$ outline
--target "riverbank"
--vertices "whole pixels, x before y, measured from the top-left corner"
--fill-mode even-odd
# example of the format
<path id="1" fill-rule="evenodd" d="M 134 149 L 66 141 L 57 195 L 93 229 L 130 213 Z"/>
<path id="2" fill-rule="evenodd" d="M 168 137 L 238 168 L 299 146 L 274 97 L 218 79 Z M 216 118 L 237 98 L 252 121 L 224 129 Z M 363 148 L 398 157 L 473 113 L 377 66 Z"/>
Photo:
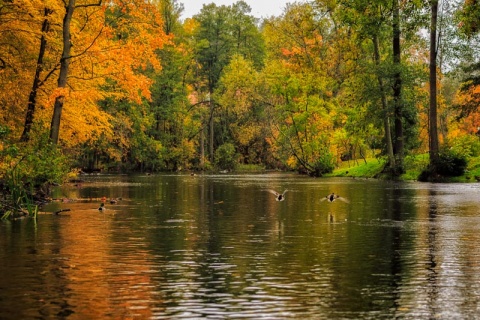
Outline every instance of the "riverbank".
<path id="1" fill-rule="evenodd" d="M 385 164 L 383 160 L 374 158 L 364 159 L 343 162 L 340 166 L 331 173 L 324 176 L 327 177 L 338 177 L 371 178 L 382 178 L 382 170 Z M 407 157 L 405 160 L 406 173 L 400 176 L 399 180 L 409 181 L 413 181 L 417 180 L 420 174 L 427 166 L 429 162 L 428 154 Z M 480 182 L 480 157 L 473 157 L 468 160 L 467 168 L 463 175 L 455 177 L 449 177 L 445 178 L 445 182 Z"/>

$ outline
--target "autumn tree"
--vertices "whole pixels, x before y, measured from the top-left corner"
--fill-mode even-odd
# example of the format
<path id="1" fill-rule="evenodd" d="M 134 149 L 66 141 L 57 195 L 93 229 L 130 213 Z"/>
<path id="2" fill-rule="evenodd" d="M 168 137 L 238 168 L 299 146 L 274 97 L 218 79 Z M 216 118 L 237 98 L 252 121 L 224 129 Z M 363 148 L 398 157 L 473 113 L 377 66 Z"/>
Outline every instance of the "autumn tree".
<path id="1" fill-rule="evenodd" d="M 365 96 L 368 103 L 378 104 L 381 105 L 381 117 L 383 124 L 385 146 L 389 169 L 393 172 L 395 171 L 397 158 L 395 154 L 394 142 L 391 126 L 393 115 L 392 109 L 389 104 L 391 94 L 388 88 L 389 76 L 385 71 L 387 70 L 386 61 L 383 47 L 388 29 L 388 23 L 391 12 L 387 2 L 372 2 L 368 3 L 360 1 L 356 2 L 340 2 L 341 8 L 338 12 L 340 20 L 348 25 L 353 27 L 352 30 L 358 33 L 357 43 L 361 43 L 366 40 L 371 41 L 371 49 L 374 66 L 371 70 L 375 78 L 373 83 L 377 83 L 376 87 L 372 88 L 369 81 L 365 82 L 365 78 L 360 77 L 360 83 L 356 84 L 357 88 L 364 88 L 364 90 L 355 90 L 354 92 L 360 92 L 361 96 Z M 400 41 L 397 34 L 394 39 L 396 39 L 395 46 L 397 50 L 399 45 L 397 41 Z M 368 69 L 360 70 L 359 69 L 357 76 L 364 72 L 368 74 Z M 373 95 L 364 95 L 368 91 L 378 93 Z M 368 51 L 368 44 L 362 46 Z M 361 62 L 365 65 L 364 61 Z"/>
<path id="2" fill-rule="evenodd" d="M 260 72 L 255 69 L 253 61 L 248 60 L 237 54 L 232 59 L 230 63 L 225 69 L 220 81 L 217 95 L 220 118 L 228 125 L 224 125 L 223 139 L 228 143 L 233 143 L 241 157 L 240 162 L 248 164 L 264 164 L 268 165 L 268 154 L 269 149 L 266 142 L 268 131 L 264 124 L 267 122 L 265 110 L 268 108 L 262 96 L 262 87 Z"/>
<path id="3" fill-rule="evenodd" d="M 480 78 L 479 74 L 480 68 L 480 62 L 477 55 L 480 45 L 480 2 L 472 0 L 465 0 L 461 7 L 456 10 L 456 16 L 461 34 L 466 38 L 467 45 L 461 48 L 464 54 L 462 58 L 462 82 L 457 103 L 460 108 L 460 117 L 465 118 L 478 112 L 480 103 Z M 480 135 L 480 122 L 476 122 L 472 129 Z"/>
<path id="4" fill-rule="evenodd" d="M 334 98 L 339 79 L 343 78 L 338 66 L 342 64 L 342 59 L 337 55 L 333 23 L 328 15 L 322 15 L 314 11 L 311 5 L 305 4 L 290 5 L 282 17 L 269 19 L 265 24 L 264 31 L 269 56 L 263 73 L 271 95 L 275 97 L 272 101 L 269 116 L 272 133 L 271 141 L 274 145 L 277 157 L 284 163 L 290 167 L 312 175 L 319 176 L 332 170 L 335 158 L 331 141 L 333 133 L 333 116 L 337 109 Z"/>
<path id="5" fill-rule="evenodd" d="M 25 119 L 24 109 L 29 103 L 29 96 L 31 101 L 35 101 L 39 98 L 42 99 L 46 96 L 44 92 L 40 92 L 38 97 L 36 92 L 28 94 L 31 90 L 39 82 L 39 77 L 33 75 L 40 75 L 42 64 L 51 65 L 50 57 L 43 59 L 39 49 L 39 43 L 46 50 L 54 51 L 56 46 L 45 47 L 46 39 L 52 34 L 48 33 L 50 20 L 56 21 L 57 16 L 41 3 L 34 1 L 5 1 L 0 4 L 0 41 L 2 45 L 0 52 L 0 93 L 0 114 L 2 118 L 2 123 L 9 126 L 13 135 L 19 137 L 23 128 L 22 123 Z M 33 117 L 34 112 L 30 112 L 29 117 Z"/>
<path id="6" fill-rule="evenodd" d="M 45 7 L 43 21 L 41 25 L 40 45 L 38 55 L 32 87 L 28 99 L 28 103 L 23 132 L 20 140 L 25 142 L 29 140 L 29 135 L 33 124 L 35 111 L 37 102 L 37 94 L 43 83 L 46 79 L 41 79 L 43 68 L 44 70 L 44 58 L 46 53 L 47 47 L 47 35 L 50 31 L 50 23 L 51 25 L 50 17 L 53 12 L 53 10 L 49 8 Z"/>
<path id="7" fill-rule="evenodd" d="M 381 119 L 384 136 L 384 154 L 387 158 L 387 164 L 384 171 L 393 176 L 399 176 L 404 171 L 403 158 L 418 144 L 417 129 L 418 123 L 417 116 L 419 99 L 414 96 L 420 97 L 418 84 L 425 80 L 424 72 L 420 61 L 423 57 L 422 39 L 418 36 L 418 32 L 424 25 L 423 7 L 416 3 L 410 3 L 388 0 L 375 2 L 353 1 L 339 1 L 335 14 L 344 27 L 348 28 L 352 38 L 361 52 L 358 59 L 351 62 L 357 67 L 349 81 L 357 88 L 349 88 L 345 86 L 345 91 L 351 93 L 361 102 L 358 106 L 363 109 L 367 102 L 367 108 L 373 111 L 379 107 L 381 111 L 372 112 L 370 120 L 377 125 L 381 123 L 376 120 Z"/>
<path id="8" fill-rule="evenodd" d="M 71 39 L 67 36 L 64 27 L 63 32 L 64 47 L 62 57 L 59 61 L 59 88 L 67 84 L 67 79 L 76 79 L 63 89 L 56 89 L 54 114 L 52 118 L 51 135 L 52 141 L 56 139 L 63 102 L 67 93 L 71 96 L 75 91 L 86 90 L 99 90 L 103 85 L 103 89 L 112 90 L 117 97 L 122 96 L 128 100 L 139 103 L 143 97 L 150 99 L 149 85 L 150 81 L 146 75 L 139 71 L 144 70 L 148 67 L 161 68 L 154 51 L 164 45 L 166 37 L 161 28 L 161 16 L 155 7 L 141 1 L 132 1 L 128 2 L 109 3 L 105 10 L 98 9 L 95 3 L 70 3 L 72 12 L 79 13 L 73 29 L 69 31 Z M 106 93 L 96 93 L 97 98 L 110 94 Z M 67 9 L 64 24 L 69 14 Z"/>
<path id="9" fill-rule="evenodd" d="M 128 170 L 143 170 L 147 165 L 158 169 L 163 167 L 161 163 L 163 153 L 161 144 L 152 133 L 154 125 L 154 115 L 151 111 L 149 103 L 152 99 L 153 76 L 161 71 L 161 57 L 158 53 L 170 40 L 173 35 L 167 35 L 164 31 L 164 22 L 161 10 L 158 4 L 133 1 L 129 3 L 119 2 L 118 6 L 109 6 L 104 19 L 107 23 L 106 37 L 102 39 L 95 48 L 103 51 L 92 50 L 91 54 L 96 60 L 97 54 L 101 54 L 104 68 L 98 69 L 99 75 L 103 76 L 105 81 L 99 85 L 104 90 L 104 94 L 98 103 L 102 111 L 115 116 L 109 122 L 117 134 L 113 136 L 103 133 L 98 136 L 102 138 L 103 143 L 99 146 L 93 138 L 86 142 L 92 147 L 88 149 L 94 154 L 100 154 L 107 164 L 110 160 L 115 168 L 122 167 Z"/>
<path id="10" fill-rule="evenodd" d="M 231 6 L 218 6 L 213 3 L 208 5 L 204 5 L 200 13 L 194 16 L 194 19 L 198 21 L 199 25 L 195 35 L 197 45 L 195 59 L 199 63 L 198 76 L 204 79 L 204 86 L 199 91 L 208 93 L 210 107 L 208 119 L 209 125 L 209 147 L 210 159 L 213 163 L 215 139 L 215 107 L 214 92 L 224 69 L 229 63 L 234 54 L 239 54 L 253 61 L 258 65 L 262 64 L 263 51 L 260 33 L 256 25 L 256 19 L 249 14 L 251 10 L 249 6 L 243 1 L 239 1 Z"/>

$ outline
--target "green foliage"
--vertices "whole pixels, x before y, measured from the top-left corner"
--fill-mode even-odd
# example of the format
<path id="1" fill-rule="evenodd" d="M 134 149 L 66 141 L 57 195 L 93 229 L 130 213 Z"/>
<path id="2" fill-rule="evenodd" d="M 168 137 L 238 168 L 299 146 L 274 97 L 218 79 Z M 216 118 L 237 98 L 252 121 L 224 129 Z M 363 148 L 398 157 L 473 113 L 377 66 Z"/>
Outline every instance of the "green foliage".
<path id="1" fill-rule="evenodd" d="M 18 183 L 22 183 L 26 186 L 38 187 L 50 183 L 56 183 L 61 182 L 69 170 L 69 163 L 67 159 L 55 145 L 51 144 L 47 136 L 43 135 L 39 140 L 27 145 L 11 145 L 0 156 L 5 164 L 10 164 L 10 167 L 3 168 L 2 173 L 11 176 L 13 180 Z"/>
<path id="2" fill-rule="evenodd" d="M 325 174 L 333 172 L 333 171 L 335 167 L 335 158 L 331 153 L 325 152 L 320 155 L 312 164 L 313 169 L 313 173 L 312 174 L 317 177 L 323 176 Z"/>
<path id="3" fill-rule="evenodd" d="M 218 147 L 215 153 L 215 164 L 218 169 L 227 170 L 233 170 L 236 168 L 237 162 L 237 156 L 234 145 L 230 143 L 226 143 Z"/>
<path id="4" fill-rule="evenodd" d="M 132 139 L 132 143 L 131 148 L 129 154 L 127 163 L 135 164 L 135 167 L 141 171 L 150 170 L 154 171 L 157 169 L 164 169 L 165 167 L 163 160 L 163 156 L 164 152 L 162 152 L 162 146 L 160 142 L 145 134 L 140 131 L 136 131 L 136 133 Z"/>
<path id="5" fill-rule="evenodd" d="M 385 161 L 381 159 L 367 159 L 367 162 L 363 162 L 358 165 L 354 166 L 350 166 L 349 163 L 345 163 L 342 167 L 335 170 L 330 174 L 326 174 L 326 176 L 343 177 L 356 177 L 371 178 L 377 176 L 382 170 L 385 164 Z"/>
<path id="6" fill-rule="evenodd" d="M 463 157 L 467 158 L 480 156 L 480 140 L 477 136 L 471 135 L 464 135 L 454 138 L 449 144 L 452 152 Z"/>
<path id="7" fill-rule="evenodd" d="M 457 19 L 460 20 L 459 26 L 461 31 L 468 36 L 472 36 L 480 31 L 480 3 L 477 1 L 469 1 L 465 1 L 462 9 L 457 12 Z"/>
<path id="8" fill-rule="evenodd" d="M 9 127 L 0 125 L 0 137 L 2 140 L 6 138 L 10 132 L 10 128 Z"/>
<path id="9" fill-rule="evenodd" d="M 430 164 L 425 170 L 420 173 L 419 180 L 422 181 L 434 181 L 436 182 L 445 180 L 445 178 L 462 176 L 465 172 L 468 164 L 467 158 L 463 155 L 457 153 L 451 149 L 442 149 L 439 153 L 436 159 L 431 159 Z"/>
<path id="10" fill-rule="evenodd" d="M 166 168 L 164 169 L 173 170 L 184 169 L 189 169 L 192 165 L 194 159 L 195 153 L 194 145 L 191 141 L 183 140 L 177 145 L 175 145 L 168 148 L 162 147 L 162 155 Z"/>
<path id="11" fill-rule="evenodd" d="M 27 214 L 35 216 L 38 209 L 35 201 L 40 200 L 48 196 L 50 185 L 63 181 L 68 172 L 69 164 L 66 157 L 64 157 L 57 146 L 51 143 L 46 134 L 40 136 L 38 140 L 23 145 L 8 144 L 0 153 L 0 179 L 4 185 L 4 191 L 7 196 L 7 201 L 3 205 L 4 217 L 20 213 Z"/>
<path id="12" fill-rule="evenodd" d="M 218 6 L 213 3 L 204 6 L 200 13 L 194 17 L 199 23 L 199 27 L 195 35 L 197 43 L 196 53 L 196 58 L 201 66 L 198 71 L 200 75 L 205 81 L 207 85 L 206 91 L 212 92 L 216 88 L 222 74 L 223 70 L 229 63 L 232 56 L 239 54 L 254 62 L 255 66 L 260 66 L 263 61 L 264 52 L 263 43 L 260 32 L 256 26 L 256 19 L 249 14 L 252 9 L 244 2 L 240 1 L 231 6 Z"/>
<path id="13" fill-rule="evenodd" d="M 418 155 L 407 155 L 404 162 L 405 172 L 401 177 L 402 180 L 417 180 L 422 171 L 429 167 L 429 154 L 420 154 Z"/>
<path id="14" fill-rule="evenodd" d="M 433 162 L 433 166 L 434 165 L 438 174 L 445 176 L 459 176 L 464 173 L 467 166 L 467 161 L 464 155 L 459 154 L 452 150 L 444 150 L 440 152 L 437 160 Z"/>

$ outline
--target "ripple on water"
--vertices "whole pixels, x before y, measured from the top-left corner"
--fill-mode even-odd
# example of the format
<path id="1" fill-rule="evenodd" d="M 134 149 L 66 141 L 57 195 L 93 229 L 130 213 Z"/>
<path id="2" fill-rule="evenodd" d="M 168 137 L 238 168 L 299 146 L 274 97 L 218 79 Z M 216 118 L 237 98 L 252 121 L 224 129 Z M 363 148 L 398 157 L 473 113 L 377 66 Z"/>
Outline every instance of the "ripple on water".
<path id="1" fill-rule="evenodd" d="M 115 194 L 129 200 L 114 207 L 113 214 L 98 214 L 97 203 L 87 202 L 51 204 L 56 209 L 71 206 L 68 218 L 42 214 L 35 223 L 0 221 L 0 319 L 19 319 L 68 317 L 72 319 L 198 319 L 202 318 L 269 319 L 477 319 L 479 310 L 480 282 L 480 223 L 479 186 L 380 182 L 306 178 L 293 175 L 235 175 L 204 177 L 175 176 L 109 177 L 102 188 L 101 178 L 88 187 L 64 191 L 77 193 L 67 197 L 85 199 L 92 196 Z M 331 191 L 341 192 L 351 203 L 319 203 L 318 196 Z M 286 201 L 278 203 L 266 192 L 265 188 L 292 189 Z"/>

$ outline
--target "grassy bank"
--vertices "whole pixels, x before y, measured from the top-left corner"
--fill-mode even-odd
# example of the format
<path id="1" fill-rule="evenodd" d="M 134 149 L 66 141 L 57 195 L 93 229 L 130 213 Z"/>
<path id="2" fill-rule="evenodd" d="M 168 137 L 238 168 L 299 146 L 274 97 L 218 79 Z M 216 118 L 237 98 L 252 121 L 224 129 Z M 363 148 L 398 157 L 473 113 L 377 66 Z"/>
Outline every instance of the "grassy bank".
<path id="1" fill-rule="evenodd" d="M 327 177 L 347 177 L 372 178 L 381 177 L 381 172 L 385 164 L 383 160 L 371 158 L 370 159 L 344 162 L 330 174 L 324 175 Z M 420 174 L 427 166 L 429 162 L 428 154 L 421 154 L 423 155 L 410 156 L 405 159 L 405 163 L 406 173 L 399 178 L 406 181 L 417 180 Z M 469 159 L 466 171 L 463 175 L 456 177 L 445 178 L 447 182 L 479 182 L 480 178 L 480 157 L 475 157 Z"/>

